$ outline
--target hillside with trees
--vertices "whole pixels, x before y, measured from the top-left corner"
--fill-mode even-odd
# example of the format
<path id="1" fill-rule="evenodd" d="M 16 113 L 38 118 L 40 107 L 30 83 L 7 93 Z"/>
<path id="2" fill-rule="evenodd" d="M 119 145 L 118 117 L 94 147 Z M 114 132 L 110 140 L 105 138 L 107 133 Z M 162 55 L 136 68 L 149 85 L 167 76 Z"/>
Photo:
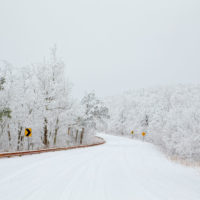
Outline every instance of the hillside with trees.
<path id="1" fill-rule="evenodd" d="M 97 123 L 103 123 L 108 117 L 108 110 L 98 98 L 92 93 L 86 94 L 81 101 L 74 99 L 71 94 L 72 88 L 72 84 L 66 79 L 65 66 L 64 62 L 56 56 L 56 48 L 53 48 L 49 59 L 44 60 L 43 62 L 34 64 L 20 68 L 16 68 L 9 63 L 4 61 L 0 63 L 0 152 L 15 151 L 21 151 L 25 150 L 69 146 L 92 143 L 95 141 L 94 134 Z M 32 128 L 32 137 L 30 138 L 25 137 L 24 134 L 26 128 Z"/>
<path id="2" fill-rule="evenodd" d="M 108 123 L 107 132 L 118 135 L 131 137 L 143 140 L 142 132 L 146 132 L 145 141 L 151 142 L 156 145 L 166 153 L 171 156 L 190 161 L 200 161 L 200 85 L 178 85 L 176 86 L 155 88 L 130 91 L 118 96 L 107 98 L 107 105 L 109 109 L 111 118 Z M 131 133 L 132 129 L 134 132 L 133 136 Z"/>

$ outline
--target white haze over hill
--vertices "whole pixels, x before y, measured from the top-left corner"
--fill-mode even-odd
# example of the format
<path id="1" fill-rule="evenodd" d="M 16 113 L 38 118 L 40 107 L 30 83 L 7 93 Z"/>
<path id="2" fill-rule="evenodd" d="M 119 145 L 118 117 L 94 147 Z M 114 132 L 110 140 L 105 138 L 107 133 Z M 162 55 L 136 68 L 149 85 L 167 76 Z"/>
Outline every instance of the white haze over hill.
<path id="1" fill-rule="evenodd" d="M 67 66 L 67 71 L 66 76 L 69 77 L 74 84 L 74 95 L 78 97 L 82 96 L 85 90 L 89 91 L 94 89 L 98 95 L 104 96 L 116 94 L 129 89 L 146 87 L 150 86 L 183 83 L 199 83 L 200 63 L 199 55 L 200 55 L 200 0 L 169 0 L 165 1 L 155 0 L 142 0 L 138 1 L 124 0 L 103 0 L 99 1 L 89 0 L 77 0 L 73 1 L 59 0 L 19 0 L 15 1 L 7 0 L 0 0 L 0 59 L 7 60 L 13 64 L 21 67 L 30 63 L 34 63 L 41 60 L 43 56 L 48 54 L 48 50 L 53 44 L 57 44 L 58 48 L 58 53 L 63 59 Z"/>

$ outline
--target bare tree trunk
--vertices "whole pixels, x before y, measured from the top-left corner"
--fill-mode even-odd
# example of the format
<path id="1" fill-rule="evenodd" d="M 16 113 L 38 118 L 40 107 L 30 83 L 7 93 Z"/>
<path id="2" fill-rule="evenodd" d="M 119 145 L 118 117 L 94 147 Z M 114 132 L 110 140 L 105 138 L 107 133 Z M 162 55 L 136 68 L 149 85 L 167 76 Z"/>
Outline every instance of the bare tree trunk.
<path id="1" fill-rule="evenodd" d="M 57 117 L 56 124 L 56 125 L 54 137 L 54 145 L 56 145 L 57 137 L 57 135 L 59 127 L 58 128 L 59 119 Z"/>
<path id="2" fill-rule="evenodd" d="M 44 118 L 44 132 L 43 143 L 47 148 L 48 146 L 48 130 L 47 125 L 48 123 L 47 118 Z"/>
<path id="3" fill-rule="evenodd" d="M 9 145 L 9 150 L 11 146 L 11 135 L 9 125 L 8 123 L 8 127 L 7 125 L 8 129 L 8 132 L 7 130 L 8 135 Z"/>
<path id="4" fill-rule="evenodd" d="M 70 135 L 70 127 L 68 127 L 68 135 Z"/>
<path id="5" fill-rule="evenodd" d="M 80 144 L 82 144 L 83 140 L 84 132 L 84 128 L 82 128 L 80 140 Z"/>
<path id="6" fill-rule="evenodd" d="M 18 130 L 18 138 L 17 151 L 21 150 L 20 149 L 21 143 L 21 141 L 22 127 L 23 126 L 20 126 Z"/>
<path id="7" fill-rule="evenodd" d="M 21 149 L 25 148 L 24 147 L 24 141 L 23 143 L 24 139 L 24 135 L 21 135 L 20 141 L 21 139 L 20 144 Z"/>
<path id="8" fill-rule="evenodd" d="M 75 142 L 77 143 L 78 137 L 78 128 L 76 132 Z"/>

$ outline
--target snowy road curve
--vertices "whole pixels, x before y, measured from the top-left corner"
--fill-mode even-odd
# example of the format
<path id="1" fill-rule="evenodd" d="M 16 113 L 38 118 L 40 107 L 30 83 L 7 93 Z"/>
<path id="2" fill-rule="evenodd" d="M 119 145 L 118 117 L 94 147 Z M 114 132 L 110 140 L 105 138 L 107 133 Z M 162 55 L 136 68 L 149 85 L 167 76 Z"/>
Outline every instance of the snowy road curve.
<path id="1" fill-rule="evenodd" d="M 104 135 L 100 135 L 106 140 L 106 144 L 94 147 L 58 152 L 54 152 L 28 156 L 11 158 L 6 158 L 0 159 L 0 200 L 200 200 L 200 174 L 198 170 L 179 165 L 168 160 L 153 145 L 120 137 Z"/>

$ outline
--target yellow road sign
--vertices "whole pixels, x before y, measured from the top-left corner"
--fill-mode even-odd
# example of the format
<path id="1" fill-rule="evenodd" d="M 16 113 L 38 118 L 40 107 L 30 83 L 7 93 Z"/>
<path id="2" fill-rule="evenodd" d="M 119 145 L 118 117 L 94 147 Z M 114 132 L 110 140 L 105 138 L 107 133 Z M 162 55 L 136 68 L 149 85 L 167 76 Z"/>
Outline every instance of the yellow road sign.
<path id="1" fill-rule="evenodd" d="M 144 132 L 142 132 L 142 136 L 145 136 L 147 134 Z"/>
<path id="2" fill-rule="evenodd" d="M 131 134 L 134 134 L 134 131 L 131 131 Z"/>
<path id="3" fill-rule="evenodd" d="M 27 137 L 31 137 L 32 135 L 32 129 L 30 128 L 26 128 L 25 131 L 25 136 Z"/>

